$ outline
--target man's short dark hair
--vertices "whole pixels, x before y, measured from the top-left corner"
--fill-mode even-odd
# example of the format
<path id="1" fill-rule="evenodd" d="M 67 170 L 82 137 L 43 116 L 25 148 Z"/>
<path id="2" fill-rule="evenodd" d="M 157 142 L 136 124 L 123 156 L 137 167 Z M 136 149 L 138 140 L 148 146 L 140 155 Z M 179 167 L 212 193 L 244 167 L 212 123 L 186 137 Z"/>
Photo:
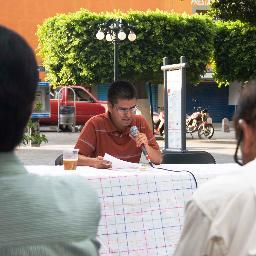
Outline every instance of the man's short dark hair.
<path id="1" fill-rule="evenodd" d="M 1 122 L 0 129 L 0 151 L 3 152 L 12 151 L 21 141 L 25 127 L 30 116 L 38 79 L 37 65 L 33 51 L 21 36 L 14 32 L 0 25 L 0 118 Z"/>
<path id="2" fill-rule="evenodd" d="M 116 104 L 118 99 L 126 99 L 130 100 L 136 98 L 137 98 L 137 94 L 136 89 L 130 82 L 126 81 L 116 81 L 112 83 L 108 91 L 108 100 L 112 105 Z"/>
<path id="3" fill-rule="evenodd" d="M 239 119 L 243 119 L 246 123 L 253 127 L 256 127 L 256 81 L 252 80 L 245 84 L 241 92 L 236 111 L 233 118 L 234 124 L 234 126 L 236 130 L 236 136 L 237 138 L 241 135 L 241 130 L 239 124 L 238 125 Z"/>

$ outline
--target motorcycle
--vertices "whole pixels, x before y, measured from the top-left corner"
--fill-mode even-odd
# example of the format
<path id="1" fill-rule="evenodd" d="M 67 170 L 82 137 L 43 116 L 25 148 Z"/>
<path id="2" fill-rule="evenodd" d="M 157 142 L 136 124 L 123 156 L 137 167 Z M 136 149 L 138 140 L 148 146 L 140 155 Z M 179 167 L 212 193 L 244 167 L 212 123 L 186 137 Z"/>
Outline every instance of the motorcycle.
<path id="1" fill-rule="evenodd" d="M 193 133 L 197 132 L 200 139 L 211 139 L 214 134 L 214 128 L 212 124 L 211 118 L 209 116 L 207 109 L 203 109 L 199 107 L 196 112 L 195 112 L 191 115 L 192 116 L 186 115 L 186 133 L 190 133 L 193 138 Z M 161 136 L 164 136 L 164 111 L 163 111 L 159 114 L 154 112 L 153 115 L 154 129 L 154 133 Z"/>
<path id="2" fill-rule="evenodd" d="M 193 137 L 192 133 L 196 132 L 198 133 L 198 137 L 201 139 L 205 138 L 206 139 L 211 139 L 214 133 L 214 128 L 211 121 L 210 120 L 209 115 L 207 109 L 204 109 L 198 108 L 196 112 L 194 112 L 191 116 L 187 115 L 186 120 L 186 132 L 191 134 L 192 138 Z"/>

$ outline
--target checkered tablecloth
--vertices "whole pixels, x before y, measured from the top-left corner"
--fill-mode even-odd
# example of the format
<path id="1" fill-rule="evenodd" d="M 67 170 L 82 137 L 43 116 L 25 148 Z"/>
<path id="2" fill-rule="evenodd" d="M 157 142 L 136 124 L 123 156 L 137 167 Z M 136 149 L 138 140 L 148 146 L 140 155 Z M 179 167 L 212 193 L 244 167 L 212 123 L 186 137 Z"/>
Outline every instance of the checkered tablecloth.
<path id="1" fill-rule="evenodd" d="M 233 164 L 217 164 L 215 165 L 165 165 L 161 167 L 171 170 L 180 171 L 176 172 L 153 169 L 133 170 L 97 170 L 93 168 L 83 167 L 78 167 L 74 174 L 86 178 L 93 187 L 97 190 L 102 209 L 102 216 L 98 232 L 98 238 L 102 245 L 101 252 L 102 256 L 113 255 L 129 256 L 144 255 L 154 256 L 159 255 L 172 255 L 174 251 L 180 235 L 184 219 L 184 205 L 191 196 L 196 188 L 195 181 L 190 173 L 186 172 L 186 169 L 193 173 L 199 186 L 209 179 L 219 175 L 227 174 L 229 175 L 237 171 Z M 72 175 L 63 171 L 63 167 L 57 166 L 27 166 L 28 171 L 40 175 Z"/>

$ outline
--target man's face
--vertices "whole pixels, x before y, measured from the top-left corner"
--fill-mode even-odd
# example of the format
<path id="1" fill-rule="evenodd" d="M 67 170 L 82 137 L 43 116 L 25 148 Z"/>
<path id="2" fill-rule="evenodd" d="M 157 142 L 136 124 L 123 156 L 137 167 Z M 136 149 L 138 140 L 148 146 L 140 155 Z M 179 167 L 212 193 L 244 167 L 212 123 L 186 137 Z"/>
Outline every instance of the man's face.
<path id="1" fill-rule="evenodd" d="M 255 128 L 249 125 L 247 125 L 247 126 L 243 131 L 243 135 L 241 145 L 242 157 L 244 165 L 245 164 L 255 159 L 256 153 L 256 143 Z"/>
<path id="2" fill-rule="evenodd" d="M 134 115 L 137 108 L 136 102 L 138 101 L 134 98 L 134 99 L 118 99 L 116 104 L 112 105 L 109 101 L 108 105 L 108 109 L 111 114 L 111 118 L 114 124 L 118 129 L 123 130 L 132 123 L 132 115 Z"/>
<path id="3" fill-rule="evenodd" d="M 233 157 L 239 161 L 235 162 L 242 164 L 246 164 L 251 161 L 255 159 L 256 153 L 256 138 L 255 127 L 248 124 L 243 120 L 241 118 L 238 123 L 239 127 L 239 130 L 236 126 L 236 131 L 238 139 L 236 153 L 235 152 L 236 157 Z M 240 154 L 239 151 L 239 147 L 240 149 Z M 240 157 L 240 162 L 239 160 Z"/>

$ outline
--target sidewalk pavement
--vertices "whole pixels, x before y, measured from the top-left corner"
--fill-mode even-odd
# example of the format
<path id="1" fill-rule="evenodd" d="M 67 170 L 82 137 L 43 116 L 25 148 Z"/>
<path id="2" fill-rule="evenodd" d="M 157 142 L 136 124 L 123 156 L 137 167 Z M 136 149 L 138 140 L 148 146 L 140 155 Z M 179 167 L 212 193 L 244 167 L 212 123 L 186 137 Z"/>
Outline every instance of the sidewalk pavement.
<path id="1" fill-rule="evenodd" d="M 54 165 L 54 162 L 57 156 L 61 154 L 64 148 L 73 148 L 79 136 L 79 132 L 73 133 L 64 132 L 56 133 L 56 127 L 47 127 L 48 132 L 43 132 L 46 136 L 48 140 L 48 143 L 44 143 L 39 147 L 20 146 L 16 149 L 16 153 L 21 160 L 25 165 Z M 195 132 L 193 136 L 195 138 L 191 138 L 190 134 L 186 134 L 186 146 L 187 150 L 200 150 L 209 152 L 213 155 L 217 163 L 229 163 L 233 162 L 233 153 L 234 153 L 236 144 L 235 139 L 234 129 L 230 129 L 230 132 L 221 132 L 221 124 L 213 124 L 215 128 L 215 132 L 213 138 L 210 140 L 200 140 Z M 157 140 L 161 149 L 163 149 L 165 144 L 163 139 Z"/>

